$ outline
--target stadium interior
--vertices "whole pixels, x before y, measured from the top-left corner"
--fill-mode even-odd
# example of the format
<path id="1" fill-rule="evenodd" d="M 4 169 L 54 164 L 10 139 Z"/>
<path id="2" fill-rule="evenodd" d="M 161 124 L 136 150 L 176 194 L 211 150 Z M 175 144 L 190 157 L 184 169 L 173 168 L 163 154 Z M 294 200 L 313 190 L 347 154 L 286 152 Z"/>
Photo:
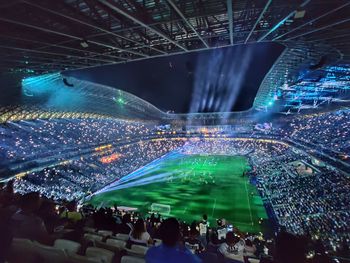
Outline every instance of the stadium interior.
<path id="1" fill-rule="evenodd" d="M 65 263 L 131 263 L 190 262 L 297 263 L 350 262 L 350 2 L 345 0 L 57 0 L 13 0 L 0 3 L 0 263 Z"/>

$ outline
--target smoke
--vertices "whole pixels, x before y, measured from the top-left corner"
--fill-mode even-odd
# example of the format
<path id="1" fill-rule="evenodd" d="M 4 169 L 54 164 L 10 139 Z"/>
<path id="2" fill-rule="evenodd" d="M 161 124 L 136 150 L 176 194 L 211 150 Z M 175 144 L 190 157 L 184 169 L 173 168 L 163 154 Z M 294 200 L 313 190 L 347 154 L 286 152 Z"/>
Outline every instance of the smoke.
<path id="1" fill-rule="evenodd" d="M 251 49 L 241 46 L 234 49 L 217 49 L 212 52 L 201 54 L 198 59 L 194 77 L 194 88 L 190 108 L 190 113 L 203 112 L 230 112 L 234 106 L 246 75 L 247 71 L 252 59 L 252 53 Z"/>

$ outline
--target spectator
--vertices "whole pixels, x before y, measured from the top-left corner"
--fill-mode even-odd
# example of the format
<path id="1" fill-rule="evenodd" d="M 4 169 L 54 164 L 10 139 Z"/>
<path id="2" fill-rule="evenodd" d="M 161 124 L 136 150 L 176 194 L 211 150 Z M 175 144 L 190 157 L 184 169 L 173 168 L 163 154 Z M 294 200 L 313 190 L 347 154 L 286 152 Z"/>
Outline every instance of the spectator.
<path id="1" fill-rule="evenodd" d="M 201 241 L 198 236 L 198 232 L 197 230 L 192 228 L 189 233 L 189 237 L 185 238 L 184 242 L 186 247 L 187 248 L 194 254 L 198 254 L 204 251 L 204 247 Z"/>
<path id="2" fill-rule="evenodd" d="M 201 261 L 197 256 L 193 254 L 185 247 L 179 245 L 180 233 L 180 226 L 178 222 L 175 218 L 170 218 L 165 220 L 164 220 L 160 227 L 160 231 L 162 240 L 162 244 L 158 246 L 150 248 L 147 252 L 146 257 L 146 263 L 163 263 L 165 262 L 170 263 L 196 263 Z"/>
<path id="3" fill-rule="evenodd" d="M 204 244 L 206 246 L 208 242 L 208 229 L 209 225 L 208 218 L 206 214 L 204 214 L 200 223 L 199 224 L 199 229 L 200 239 L 203 245 Z"/>
<path id="4" fill-rule="evenodd" d="M 139 218 L 136 222 L 134 227 L 129 236 L 131 242 L 142 245 L 152 245 L 153 243 L 153 241 L 150 235 L 147 231 L 146 229 L 146 225 L 143 219 L 141 218 Z"/>
<path id="5" fill-rule="evenodd" d="M 217 226 L 218 226 L 216 230 L 217 234 L 218 240 L 222 242 L 224 241 L 227 233 L 226 220 L 224 219 L 218 219 L 217 222 Z"/>
<path id="6" fill-rule="evenodd" d="M 234 235 L 234 233 L 230 231 L 231 232 L 227 232 L 225 242 L 221 244 L 218 250 L 220 254 L 224 257 L 224 261 L 227 262 L 236 262 L 238 261 L 243 262 L 243 255 L 244 245 L 240 242 L 240 238 Z"/>
<path id="7" fill-rule="evenodd" d="M 130 234 L 130 233 L 133 229 L 133 225 L 131 223 L 131 215 L 129 214 L 124 214 L 122 218 L 122 225 L 121 223 L 118 227 L 118 232 L 122 234 Z"/>
<path id="8" fill-rule="evenodd" d="M 248 259 L 251 258 L 255 258 L 256 256 L 255 254 L 257 250 L 255 246 L 250 239 L 246 239 L 245 242 L 243 254 L 244 256 L 244 261 L 245 263 L 249 263 Z"/>
<path id="9" fill-rule="evenodd" d="M 75 223 L 83 219 L 83 217 L 81 213 L 79 212 L 77 212 L 77 203 L 74 201 L 72 201 L 68 203 L 66 207 L 67 207 L 67 210 L 63 212 L 60 216 L 62 218 L 67 218 L 67 219 L 72 221 Z"/>
<path id="10" fill-rule="evenodd" d="M 36 215 L 36 213 L 40 207 L 41 203 L 40 197 L 38 193 L 29 193 L 24 195 L 23 195 L 20 201 L 20 209 L 12 217 L 13 230 L 14 237 L 25 238 L 38 241 L 42 243 L 46 243 L 46 244 L 51 242 L 51 238 L 49 236 L 44 223 L 42 219 Z"/>

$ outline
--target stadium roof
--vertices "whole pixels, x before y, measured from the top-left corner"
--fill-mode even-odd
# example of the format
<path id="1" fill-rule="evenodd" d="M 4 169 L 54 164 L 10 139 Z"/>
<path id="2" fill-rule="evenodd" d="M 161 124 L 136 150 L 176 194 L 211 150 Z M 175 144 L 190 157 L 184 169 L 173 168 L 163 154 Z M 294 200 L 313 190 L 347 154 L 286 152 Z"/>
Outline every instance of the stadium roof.
<path id="1" fill-rule="evenodd" d="M 350 2 L 345 0 L 292 0 L 241 1 L 193 0 L 182 1 L 170 0 L 123 0 L 119 1 L 107 0 L 60 0 L 56 1 L 40 0 L 16 0 L 0 5 L 1 68 L 9 70 L 26 69 L 41 73 L 123 62 L 211 48 L 221 46 L 264 41 L 276 41 L 286 44 L 296 41 L 309 42 L 315 44 L 325 43 L 334 47 L 344 60 L 348 60 L 350 55 L 349 38 L 350 14 Z"/>
<path id="2" fill-rule="evenodd" d="M 31 75 L 55 72 L 125 62 L 240 44 L 262 42 L 278 42 L 288 47 L 267 75 L 261 85 L 254 103 L 255 109 L 263 109 L 273 104 L 275 100 L 289 95 L 292 99 L 282 102 L 285 110 L 306 108 L 330 101 L 334 96 L 322 93 L 315 96 L 310 92 L 309 101 L 295 101 L 301 94 L 286 94 L 291 85 L 303 93 L 310 91 L 309 72 L 321 69 L 326 65 L 346 65 L 350 59 L 349 33 L 350 23 L 350 2 L 346 0 L 295 0 L 291 1 L 281 0 L 253 0 L 246 1 L 188 0 L 184 1 L 174 0 L 59 0 L 55 1 L 43 0 L 15 0 L 0 4 L 0 68 L 2 72 L 23 72 Z M 308 83 L 302 82 L 300 76 L 303 69 L 307 69 Z M 336 74 L 348 75 L 348 70 L 337 68 Z M 347 81 L 338 91 L 348 90 Z M 333 74 L 334 68 L 326 69 Z"/>

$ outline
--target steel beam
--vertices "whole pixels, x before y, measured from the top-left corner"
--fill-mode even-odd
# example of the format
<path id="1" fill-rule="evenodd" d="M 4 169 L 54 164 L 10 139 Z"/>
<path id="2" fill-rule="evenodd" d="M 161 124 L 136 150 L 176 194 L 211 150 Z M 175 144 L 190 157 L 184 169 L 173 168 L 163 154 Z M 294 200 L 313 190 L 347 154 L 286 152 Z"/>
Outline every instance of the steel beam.
<path id="1" fill-rule="evenodd" d="M 35 40 L 9 36 L 7 35 L 2 35 L 0 38 L 7 39 L 11 39 L 17 41 L 39 44 L 48 45 L 44 47 L 55 47 L 63 49 L 86 53 L 94 54 L 94 56 L 85 56 L 80 58 L 83 59 L 99 56 L 103 56 L 112 58 L 124 60 L 125 58 L 120 57 L 103 53 L 99 53 L 92 51 L 79 49 L 71 47 L 63 46 L 62 45 L 49 43 Z M 34 50 L 40 50 L 43 48 L 41 47 L 36 49 Z M 112 60 L 109 62 L 113 62 Z"/>
<path id="2" fill-rule="evenodd" d="M 297 11 L 298 10 L 293 10 L 293 11 L 289 13 L 286 17 L 281 20 L 273 27 L 266 33 L 261 37 L 259 38 L 257 42 L 261 42 L 263 40 L 269 35 L 276 30 L 287 20 L 294 15 Z M 308 4 L 311 0 L 306 0 L 299 6 L 302 7 L 303 7 Z"/>
<path id="3" fill-rule="evenodd" d="M 244 42 L 246 44 L 250 37 L 254 31 L 256 27 L 262 18 L 269 7 L 272 1 L 273 0 L 268 0 L 267 3 L 266 3 L 264 8 L 260 14 L 254 25 L 248 35 Z"/>
<path id="4" fill-rule="evenodd" d="M 167 0 L 168 3 L 176 12 L 182 19 L 191 29 L 197 36 L 208 49 L 209 47 L 209 45 L 207 43 L 201 36 L 189 21 L 184 15 L 181 11 L 172 0 Z"/>
<path id="5" fill-rule="evenodd" d="M 29 5 L 37 8 L 42 10 L 56 15 L 75 22 L 103 32 L 107 34 L 108 35 L 113 35 L 113 36 L 133 43 L 139 45 L 139 47 L 145 48 L 149 48 L 160 53 L 164 54 L 167 53 L 163 51 L 156 48 L 150 47 L 152 46 L 145 45 L 129 38 L 122 36 L 111 31 L 105 29 L 99 26 L 94 25 L 78 19 L 59 12 L 39 5 L 27 0 L 23 0 L 21 1 Z"/>
<path id="6" fill-rule="evenodd" d="M 348 2 L 344 4 L 323 14 L 324 15 L 318 16 L 318 17 L 311 20 L 289 31 L 285 33 L 274 38 L 273 41 L 277 40 L 285 36 L 286 35 L 291 33 L 304 27 L 305 26 L 313 24 L 313 23 L 322 18 L 339 10 L 349 5 L 350 5 L 350 2 Z"/>
<path id="7" fill-rule="evenodd" d="M 113 63 L 116 61 L 98 59 L 83 57 L 78 56 L 74 55 L 67 54 L 54 52 L 42 51 L 31 49 L 25 48 L 11 47 L 3 45 L 0 45 L 0 48 L 8 49 L 13 50 L 28 52 L 43 54 L 58 56 L 62 56 L 66 58 L 68 57 L 72 57 L 82 59 L 93 60 L 108 63 Z"/>
<path id="8" fill-rule="evenodd" d="M 96 0 L 108 7 L 112 10 L 122 15 L 136 23 L 140 25 L 146 29 L 156 34 L 165 39 L 169 42 L 175 45 L 181 49 L 185 51 L 188 51 L 188 49 L 184 47 L 169 37 L 155 29 L 149 26 L 143 22 L 133 16 L 127 12 L 121 9 L 114 4 L 109 1 L 105 0 Z"/>
<path id="9" fill-rule="evenodd" d="M 31 60 L 29 64 L 24 64 L 23 65 L 23 60 L 14 59 L 2 58 L 3 61 L 14 62 L 15 62 L 16 67 L 18 65 L 21 67 L 31 69 L 35 68 L 39 66 L 50 65 L 58 66 L 63 67 L 71 67 L 79 68 L 82 67 L 78 65 L 66 64 L 51 62 L 47 62 L 33 61 Z M 30 64 L 38 64 L 38 66 L 31 66 Z"/>
<path id="10" fill-rule="evenodd" d="M 232 4 L 232 0 L 227 0 L 227 11 L 229 27 L 229 34 L 230 44 L 233 45 L 233 15 Z"/>
<path id="11" fill-rule="evenodd" d="M 137 52 L 131 50 L 127 50 L 117 47 L 99 42 L 91 40 L 86 40 L 81 37 L 79 37 L 69 34 L 57 31 L 52 29 L 44 28 L 39 26 L 33 25 L 10 19 L 2 17 L 0 17 L 0 21 L 5 21 L 3 22 L 11 23 L 17 25 L 34 29 L 48 33 L 59 35 L 64 37 L 69 38 L 80 41 L 86 41 L 93 44 L 107 48 L 117 50 L 124 52 L 131 53 L 138 56 L 147 57 L 147 55 Z"/>
<path id="12" fill-rule="evenodd" d="M 298 35 L 296 36 L 291 37 L 285 40 L 286 41 L 287 41 L 297 38 L 314 33 L 322 30 L 330 28 L 337 25 L 345 23 L 350 21 L 350 18 L 346 19 L 344 19 L 336 22 L 334 23 L 329 24 L 325 26 L 318 28 L 315 29 Z"/>

